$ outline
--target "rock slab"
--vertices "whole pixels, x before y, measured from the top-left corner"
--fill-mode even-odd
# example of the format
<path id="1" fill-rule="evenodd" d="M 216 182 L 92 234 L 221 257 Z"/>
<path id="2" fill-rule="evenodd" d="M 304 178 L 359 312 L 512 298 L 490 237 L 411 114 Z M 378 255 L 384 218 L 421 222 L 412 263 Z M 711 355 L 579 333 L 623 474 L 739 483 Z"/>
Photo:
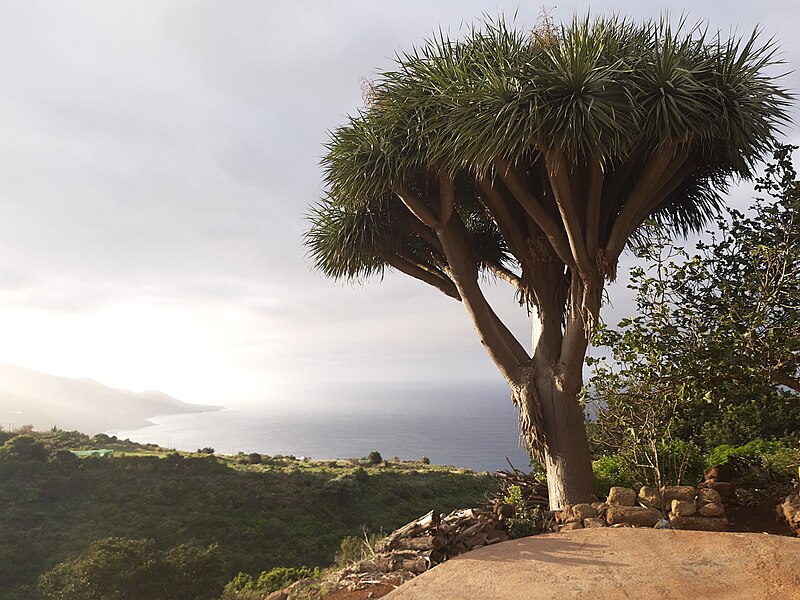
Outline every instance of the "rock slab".
<path id="1" fill-rule="evenodd" d="M 627 506 L 611 505 L 606 512 L 606 520 L 609 525 L 631 525 L 637 527 L 646 527 L 651 528 L 655 526 L 662 516 L 661 512 L 654 509 L 636 506 Z"/>

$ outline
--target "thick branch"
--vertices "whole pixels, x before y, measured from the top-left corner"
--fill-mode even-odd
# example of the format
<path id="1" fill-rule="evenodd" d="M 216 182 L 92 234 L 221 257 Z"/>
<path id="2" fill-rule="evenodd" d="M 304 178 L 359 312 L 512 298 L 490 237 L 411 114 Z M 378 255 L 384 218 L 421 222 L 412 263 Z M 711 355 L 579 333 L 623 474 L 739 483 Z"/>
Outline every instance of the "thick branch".
<path id="1" fill-rule="evenodd" d="M 403 211 L 402 221 L 415 233 L 430 244 L 436 250 L 443 255 L 444 253 L 439 240 L 434 230 L 424 224 L 417 218 L 410 213 L 410 211 Z"/>
<path id="2" fill-rule="evenodd" d="M 496 166 L 505 184 L 522 207 L 530 216 L 547 237 L 554 250 L 561 260 L 571 268 L 575 269 L 575 263 L 567 240 L 558 222 L 547 213 L 537 198 L 531 193 L 523 182 L 519 174 L 511 164 L 503 160 L 496 160 Z"/>
<path id="3" fill-rule="evenodd" d="M 600 218 L 602 201 L 603 181 L 603 166 L 598 160 L 590 159 L 590 169 L 587 199 L 586 218 L 586 243 L 587 253 L 590 259 L 594 258 L 599 243 L 600 231 Z"/>
<path id="4" fill-rule="evenodd" d="M 532 351 L 534 364 L 539 372 L 547 372 L 553 370 L 560 353 L 563 333 L 562 328 L 566 309 L 565 304 L 567 300 L 565 277 L 563 270 L 563 265 L 554 261 L 548 261 L 537 264 L 537 268 L 532 277 L 532 284 L 537 301 L 532 319 Z"/>
<path id="5" fill-rule="evenodd" d="M 577 209 L 569 179 L 568 167 L 560 149 L 554 149 L 546 154 L 546 161 L 548 169 L 548 175 L 567 237 L 571 252 L 581 276 L 588 277 L 591 271 L 590 261 L 587 255 L 585 239 L 581 229 L 581 219 Z"/>
<path id="6" fill-rule="evenodd" d="M 524 235 L 517 224 L 500 192 L 486 179 L 480 178 L 478 183 L 483 193 L 485 205 L 494 219 L 498 227 L 503 234 L 508 243 L 509 248 L 522 266 L 530 264 L 530 251 Z"/>
<path id="7" fill-rule="evenodd" d="M 557 372 L 559 384 L 562 390 L 571 393 L 577 393 L 581 385 L 583 361 L 587 350 L 590 330 L 586 322 L 587 318 L 597 318 L 597 310 L 592 306 L 586 307 L 587 293 L 594 297 L 598 290 L 585 288 L 585 282 L 578 277 L 573 276 L 569 294 L 569 310 L 565 325 Z M 590 315 L 583 314 L 587 309 L 596 314 Z M 568 390 L 564 387 L 568 385 L 575 388 Z M 602 282 L 601 277 L 594 280 Z"/>
<path id="8" fill-rule="evenodd" d="M 531 359 L 524 349 L 491 308 L 479 286 L 477 264 L 469 241 L 468 234 L 458 214 L 454 212 L 448 224 L 437 229 L 437 233 L 442 243 L 453 280 L 480 340 L 495 363 L 509 382 L 515 381 L 518 377 L 519 367 Z"/>
<path id="9" fill-rule="evenodd" d="M 669 198 L 686 180 L 697 165 L 697 158 L 691 158 L 683 162 L 678 170 L 673 173 L 670 179 L 666 181 L 654 197 L 648 211 L 640 217 L 640 224 L 651 214 L 665 207 Z"/>
<path id="10" fill-rule="evenodd" d="M 688 159 L 688 153 L 682 152 L 674 157 L 654 187 L 654 192 L 652 198 L 644 205 L 636 215 L 636 224 L 634 229 L 647 219 L 659 206 L 660 204 L 680 186 L 695 167 L 697 161 Z"/>
<path id="11" fill-rule="evenodd" d="M 503 266 L 492 262 L 486 262 L 487 266 L 494 275 L 512 285 L 519 293 L 524 293 L 525 291 L 521 278 L 510 270 Z"/>
<path id="12" fill-rule="evenodd" d="M 434 229 L 439 225 L 439 221 L 434 215 L 421 198 L 412 191 L 407 188 L 401 186 L 392 190 L 402 201 L 413 215 L 417 217 L 420 221 L 429 227 Z"/>
<path id="13" fill-rule="evenodd" d="M 638 225 L 637 217 L 658 191 L 657 184 L 675 156 L 675 147 L 670 144 L 664 146 L 654 154 L 648 162 L 614 223 L 610 237 L 606 247 L 606 256 L 610 259 L 615 260 L 623 250 L 631 233 Z"/>
<path id="14" fill-rule="evenodd" d="M 383 257 L 388 264 L 397 270 L 418 280 L 428 284 L 438 289 L 448 296 L 458 300 L 461 299 L 455 284 L 450 280 L 436 274 L 405 258 L 395 254 L 391 254 Z"/>
<path id="15" fill-rule="evenodd" d="M 455 196 L 453 180 L 446 172 L 442 171 L 439 174 L 440 196 L 440 221 L 443 225 L 447 224 L 453 213 Z"/>

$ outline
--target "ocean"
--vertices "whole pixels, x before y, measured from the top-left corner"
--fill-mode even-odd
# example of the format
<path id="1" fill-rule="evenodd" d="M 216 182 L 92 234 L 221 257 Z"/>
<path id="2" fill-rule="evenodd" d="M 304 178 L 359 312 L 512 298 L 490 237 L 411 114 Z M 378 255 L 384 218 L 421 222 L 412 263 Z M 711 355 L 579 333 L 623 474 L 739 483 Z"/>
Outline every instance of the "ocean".
<path id="1" fill-rule="evenodd" d="M 376 450 L 386 459 L 397 457 L 403 460 L 418 459 L 426 455 L 434 464 L 445 464 L 487 472 L 508 468 L 507 458 L 518 468 L 528 469 L 529 461 L 525 452 L 518 444 L 517 415 L 505 385 L 487 383 L 448 385 L 387 383 L 363 385 L 357 388 L 333 387 L 322 390 L 309 389 L 271 398 L 262 405 L 230 408 L 221 411 L 163 416 L 150 419 L 154 425 L 138 429 L 114 430 L 109 433 L 141 443 L 156 443 L 165 447 L 188 451 L 211 446 L 217 453 L 234 454 L 238 452 L 306 456 L 312 459 L 360 458 Z"/>

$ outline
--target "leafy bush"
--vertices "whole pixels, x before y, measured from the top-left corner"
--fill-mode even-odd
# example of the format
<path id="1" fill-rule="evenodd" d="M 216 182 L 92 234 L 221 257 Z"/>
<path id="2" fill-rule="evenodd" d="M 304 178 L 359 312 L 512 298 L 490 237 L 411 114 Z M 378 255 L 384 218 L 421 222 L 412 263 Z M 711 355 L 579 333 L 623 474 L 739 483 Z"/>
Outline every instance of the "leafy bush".
<path id="1" fill-rule="evenodd" d="M 220 600 L 262 600 L 267 594 L 284 588 L 299 580 L 309 578 L 320 579 L 320 567 L 311 568 L 304 565 L 298 568 L 290 567 L 276 567 L 269 571 L 263 571 L 256 580 L 249 574 L 240 572 L 229 582 L 225 585 Z"/>
<path id="2" fill-rule="evenodd" d="M 518 485 L 511 485 L 507 494 L 503 499 L 505 503 L 513 505 L 515 509 L 514 515 L 508 522 L 508 526 L 509 536 L 514 539 L 533 535 L 541 532 L 541 524 L 543 518 L 543 514 L 539 506 L 530 506 L 526 501 L 522 492 L 522 488 Z"/>
<path id="3" fill-rule="evenodd" d="M 800 449 L 796 448 L 784 448 L 779 449 L 772 453 L 764 455 L 762 459 L 762 463 L 767 470 L 779 476 L 788 478 L 800 476 Z"/>
<path id="4" fill-rule="evenodd" d="M 373 549 L 380 536 L 376 534 L 367 534 L 365 529 L 364 537 L 350 536 L 345 536 L 342 540 L 338 550 L 335 555 L 335 562 L 338 566 L 343 568 L 355 563 L 371 557 L 374 553 Z"/>
<path id="5" fill-rule="evenodd" d="M 0 449 L 0 457 L 5 457 L 9 459 L 23 461 L 37 461 L 41 462 L 46 460 L 48 456 L 48 451 L 44 444 L 30 435 L 17 435 L 7 440 Z"/>
<path id="6" fill-rule="evenodd" d="M 384 461 L 381 455 L 378 451 L 371 451 L 365 458 L 365 462 L 368 464 L 375 465 Z"/>
<path id="7" fill-rule="evenodd" d="M 251 574 L 239 572 L 234 578 L 225 585 L 221 596 L 221 600 L 262 600 L 264 594 L 255 589 L 255 582 Z"/>
<path id="8" fill-rule="evenodd" d="M 305 566 L 297 568 L 276 567 L 269 571 L 262 572 L 257 580 L 256 587 L 261 590 L 267 593 L 282 589 L 299 580 L 309 578 L 320 579 L 320 571 L 319 567 L 312 568 Z"/>
<path id="9" fill-rule="evenodd" d="M 116 456 L 109 458 L 77 458 L 64 454 L 68 464 L 62 464 L 51 450 L 85 444 L 89 437 L 62 432 L 57 435 L 35 433 L 35 438 L 44 440 L 52 459 L 43 461 L 0 460 L 0 594 L 0 598 L 40 599 L 38 592 L 26 593 L 25 586 L 34 588 L 38 577 L 59 562 L 70 560 L 87 551 L 92 541 L 115 535 L 130 539 L 155 539 L 160 550 L 195 540 L 202 548 L 217 542 L 227 568 L 223 583 L 240 571 L 253 574 L 279 566 L 296 567 L 306 564 L 325 566 L 332 562 L 343 536 L 358 535 L 364 525 L 371 530 L 393 529 L 428 511 L 432 505 L 443 511 L 476 504 L 497 487 L 492 477 L 451 471 L 445 468 L 398 465 L 392 470 L 362 468 L 342 460 L 329 467 L 323 462 L 290 462 L 247 467 L 228 457 L 184 455 L 154 448 L 159 456 Z M 31 523 L 36 523 L 35 534 L 31 534 Z"/>
<path id="10" fill-rule="evenodd" d="M 782 444 L 778 442 L 773 442 L 756 439 L 740 446 L 733 446 L 725 444 L 719 445 L 709 452 L 705 458 L 705 466 L 712 467 L 728 463 L 732 458 L 747 459 L 759 459 L 766 454 L 772 454 L 783 448 Z"/>
<path id="11" fill-rule="evenodd" d="M 368 480 L 369 476 L 366 470 L 362 467 L 358 467 L 353 471 L 353 476 L 356 481 L 361 484 L 365 484 Z"/>
<path id="12" fill-rule="evenodd" d="M 611 487 L 616 486 L 624 486 L 633 487 L 637 484 L 636 476 L 629 466 L 628 461 L 618 454 L 613 455 L 602 456 L 592 462 L 592 466 L 595 478 L 597 492 L 600 497 L 604 497 L 608 495 Z"/>
<path id="13" fill-rule="evenodd" d="M 359 492 L 361 488 L 360 484 L 354 475 L 348 474 L 344 474 L 335 477 L 326 482 L 322 488 L 322 493 L 333 499 L 342 501 L 350 499 Z"/>
<path id="14" fill-rule="evenodd" d="M 741 446 L 719 445 L 706 455 L 705 460 L 706 467 L 712 467 L 731 462 L 746 465 L 760 467 L 773 476 L 788 478 L 796 476 L 800 465 L 800 449 L 788 447 L 779 442 L 756 439 Z"/>
<path id="15" fill-rule="evenodd" d="M 108 538 L 91 543 L 88 551 L 72 560 L 63 562 L 39 578 L 39 589 L 45 597 L 57 600 L 153 600 L 214 600 L 223 588 L 225 567 L 218 549 L 215 545 L 203 548 L 182 545 L 163 552 L 158 550 L 153 540 L 137 540 L 122 538 Z"/>

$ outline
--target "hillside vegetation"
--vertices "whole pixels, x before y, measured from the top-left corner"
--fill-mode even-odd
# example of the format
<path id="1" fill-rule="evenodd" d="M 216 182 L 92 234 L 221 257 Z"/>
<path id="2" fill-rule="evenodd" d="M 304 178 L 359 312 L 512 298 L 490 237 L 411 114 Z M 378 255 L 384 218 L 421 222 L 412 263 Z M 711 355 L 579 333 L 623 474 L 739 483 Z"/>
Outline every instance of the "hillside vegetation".
<path id="1" fill-rule="evenodd" d="M 445 511 L 482 502 L 497 486 L 488 474 L 415 462 L 382 461 L 376 452 L 367 460 L 316 461 L 257 455 L 215 456 L 209 447 L 202 453 L 181 453 L 117 440 L 102 434 L 93 438 L 77 433 L 56 430 L 48 433 L 26 432 L 20 436 L 0 431 L 0 512 L 0 600 L 41 599 L 36 583 L 39 576 L 62 562 L 86 552 L 92 542 L 110 537 L 153 540 L 164 550 L 186 543 L 201 549 L 217 543 L 226 581 L 241 571 L 255 574 L 275 567 L 330 566 L 343 537 L 394 528 L 432 509 Z M 77 457 L 69 449 L 114 449 L 114 455 Z"/>

